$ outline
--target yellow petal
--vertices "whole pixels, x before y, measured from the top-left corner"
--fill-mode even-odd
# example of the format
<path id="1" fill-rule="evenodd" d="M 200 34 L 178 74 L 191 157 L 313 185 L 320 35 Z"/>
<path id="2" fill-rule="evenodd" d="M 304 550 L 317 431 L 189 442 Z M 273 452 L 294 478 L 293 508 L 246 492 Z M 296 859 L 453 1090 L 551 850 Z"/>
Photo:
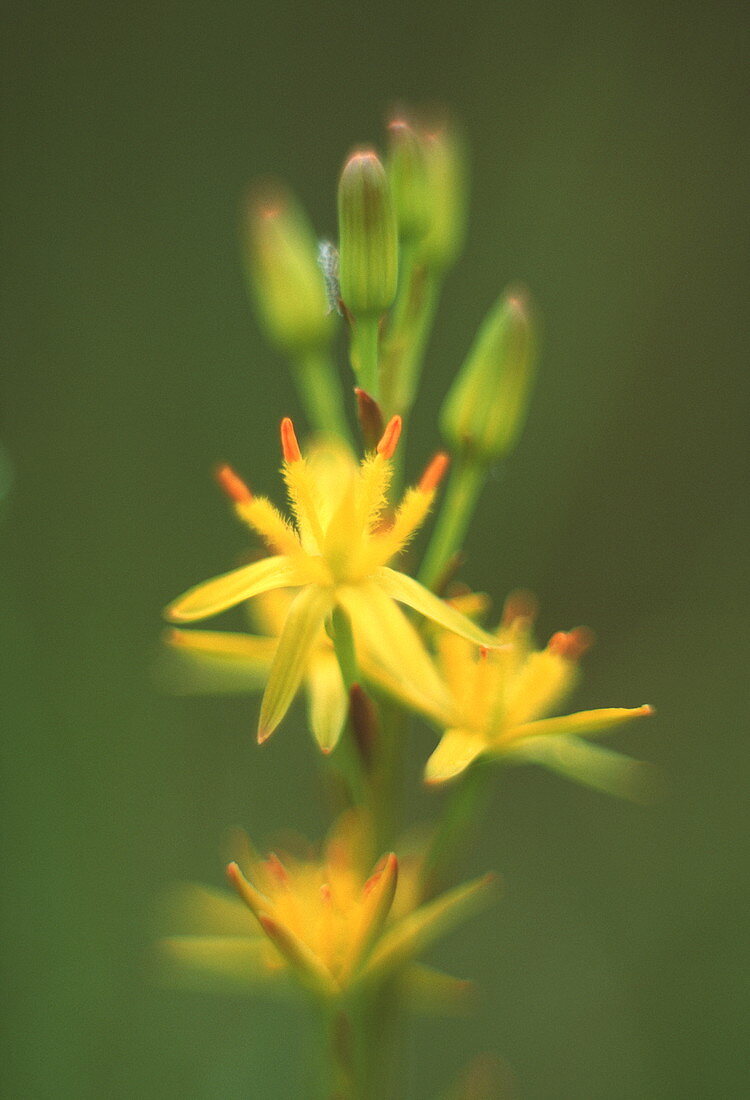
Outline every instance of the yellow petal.
<path id="1" fill-rule="evenodd" d="M 155 906 L 154 921 L 162 929 L 182 935 L 206 935 L 249 936 L 256 932 L 256 926 L 244 903 L 227 892 L 191 883 L 178 883 L 167 890 L 157 901 Z"/>
<path id="2" fill-rule="evenodd" d="M 417 953 L 423 950 L 458 923 L 489 902 L 496 880 L 495 875 L 488 875 L 453 889 L 405 917 L 385 933 L 360 973 L 363 981 L 377 975 L 383 977 L 409 962 Z"/>
<path id="3" fill-rule="evenodd" d="M 574 688 L 578 677 L 578 668 L 576 663 L 546 649 L 531 654 L 515 676 L 509 671 L 511 678 L 505 700 L 504 723 L 514 726 L 531 721 L 558 707 Z"/>
<path id="4" fill-rule="evenodd" d="M 261 743 L 272 733 L 284 716 L 292 701 L 307 667 L 310 654 L 325 618 L 332 608 L 332 598 L 329 590 L 310 585 L 300 592 L 289 609 L 262 701 L 258 733 L 258 739 Z"/>
<path id="5" fill-rule="evenodd" d="M 435 968 L 419 963 L 412 963 L 405 970 L 400 984 L 400 988 L 408 1008 L 413 1011 L 433 1014 L 464 1015 L 472 1009 L 474 987 L 471 982 L 453 977 Z"/>
<path id="6" fill-rule="evenodd" d="M 352 930 L 347 956 L 344 960 L 344 968 L 346 973 L 353 971 L 380 935 L 390 912 L 395 895 L 398 877 L 398 860 L 394 853 L 390 853 L 384 860 L 379 870 L 369 879 L 364 888 L 364 898 L 356 925 Z"/>
<path id="7" fill-rule="evenodd" d="M 286 925 L 266 915 L 260 915 L 259 920 L 266 935 L 293 969 L 301 983 L 311 991 L 327 997 L 338 994 L 340 990 L 329 971 L 319 957 Z"/>
<path id="8" fill-rule="evenodd" d="M 307 681 L 309 723 L 313 734 L 321 750 L 325 753 L 331 752 L 338 742 L 348 714 L 348 700 L 338 662 L 334 654 L 321 649 L 311 655 L 308 666 Z"/>
<path id="9" fill-rule="evenodd" d="M 652 766 L 630 758 L 611 749 L 573 737 L 558 736 L 527 739 L 512 748 L 508 755 L 517 759 L 538 764 L 577 782 L 584 784 L 605 793 L 639 802 L 650 802 L 655 795 L 657 770 Z"/>
<path id="10" fill-rule="evenodd" d="M 477 733 L 460 729 L 449 729 L 443 735 L 441 740 L 427 762 L 425 770 L 425 778 L 428 783 L 437 783 L 446 781 L 455 777 L 465 770 L 482 753 L 489 751 L 490 747 L 486 739 Z"/>
<path id="11" fill-rule="evenodd" d="M 157 963 L 160 980 L 166 984 L 222 993 L 236 993 L 249 992 L 284 982 L 285 967 L 274 964 L 267 942 L 259 935 L 254 938 L 248 937 L 179 936 L 165 938 L 157 942 Z"/>
<path id="12" fill-rule="evenodd" d="M 498 643 L 496 638 L 479 627 L 453 607 L 432 593 L 415 579 L 384 566 L 372 573 L 375 583 L 391 597 L 408 606 L 447 629 L 481 646 L 496 648 Z"/>
<path id="13" fill-rule="evenodd" d="M 637 708 L 606 708 L 579 712 L 564 716 L 543 719 L 516 726 L 508 730 L 495 743 L 498 747 L 517 742 L 526 737 L 552 737 L 560 735 L 573 735 L 587 737 L 607 732 L 616 727 L 631 720 L 652 715 L 654 709 L 648 705 Z"/>
<path id="14" fill-rule="evenodd" d="M 176 622 L 186 622 L 198 620 L 220 612 L 258 594 L 277 588 L 300 584 L 299 568 L 293 560 L 286 556 L 273 556 L 240 568 L 207 581 L 191 589 L 168 606 L 165 612 L 166 618 Z"/>
<path id="15" fill-rule="evenodd" d="M 237 633 L 190 630 L 170 630 L 165 637 L 165 649 L 158 661 L 156 674 L 160 687 L 177 694 L 228 693 L 253 691 L 263 686 L 267 679 L 277 644 L 276 639 Z"/>
<path id="16" fill-rule="evenodd" d="M 434 701 L 434 706 L 442 710 L 450 710 L 450 698 L 416 630 L 390 597 L 386 595 L 381 586 L 373 581 L 366 581 L 359 585 L 340 587 L 337 591 L 337 599 L 350 616 L 357 645 L 363 643 L 386 672 L 397 680 L 411 684 L 413 690 Z"/>

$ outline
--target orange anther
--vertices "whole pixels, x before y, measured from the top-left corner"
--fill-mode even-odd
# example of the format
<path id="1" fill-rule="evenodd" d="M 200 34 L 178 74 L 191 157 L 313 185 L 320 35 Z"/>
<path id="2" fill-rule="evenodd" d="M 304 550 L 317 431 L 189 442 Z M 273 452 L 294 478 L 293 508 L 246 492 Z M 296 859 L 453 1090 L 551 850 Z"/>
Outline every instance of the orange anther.
<path id="1" fill-rule="evenodd" d="M 548 644 L 549 651 L 572 661 L 576 661 L 590 648 L 594 641 L 593 631 L 585 627 L 580 627 L 568 632 L 559 632 L 552 636 Z"/>
<path id="2" fill-rule="evenodd" d="M 238 504 L 251 502 L 253 498 L 250 489 L 228 464 L 218 466 L 214 475 L 220 487 L 231 500 Z"/>
<path id="3" fill-rule="evenodd" d="M 534 594 L 526 590 L 517 590 L 510 593 L 505 602 L 503 609 L 502 622 L 507 626 L 519 619 L 524 619 L 531 622 L 537 617 L 538 603 Z"/>
<path id="4" fill-rule="evenodd" d="M 389 421 L 377 446 L 377 453 L 386 459 L 390 459 L 395 452 L 400 436 L 402 428 L 402 418 L 398 415 L 394 415 Z"/>
<path id="5" fill-rule="evenodd" d="M 429 492 L 435 490 L 442 480 L 450 464 L 450 458 L 448 454 L 444 452 L 438 452 L 433 457 L 425 469 L 419 482 L 419 489 L 423 492 Z"/>
<path id="6" fill-rule="evenodd" d="M 295 432 L 292 420 L 287 417 L 282 420 L 280 429 L 282 449 L 284 460 L 289 463 L 300 461 L 302 456 L 297 438 Z"/>

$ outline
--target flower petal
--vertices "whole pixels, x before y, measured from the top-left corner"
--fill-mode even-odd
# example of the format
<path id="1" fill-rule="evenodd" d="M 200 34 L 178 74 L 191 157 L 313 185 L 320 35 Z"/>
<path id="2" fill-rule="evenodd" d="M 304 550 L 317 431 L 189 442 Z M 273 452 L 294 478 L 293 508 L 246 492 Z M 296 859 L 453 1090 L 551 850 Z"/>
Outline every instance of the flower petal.
<path id="1" fill-rule="evenodd" d="M 405 969 L 400 986 L 408 1008 L 412 1011 L 432 1014 L 463 1015 L 468 1013 L 472 1007 L 474 987 L 470 981 L 458 979 L 439 970 L 421 963 L 413 963 Z"/>
<path id="2" fill-rule="evenodd" d="M 373 581 L 391 597 L 403 603 L 447 629 L 479 645 L 492 649 L 498 646 L 497 638 L 483 630 L 449 604 L 435 595 L 413 578 L 383 565 L 373 573 Z"/>
<path id="3" fill-rule="evenodd" d="M 455 888 L 419 908 L 393 925 L 382 937 L 359 974 L 365 980 L 377 975 L 381 978 L 402 966 L 457 924 L 489 901 L 496 879 L 494 875 L 488 875 Z"/>
<path id="4" fill-rule="evenodd" d="M 250 692 L 261 688 L 266 682 L 277 645 L 276 639 L 231 632 L 219 632 L 195 630 L 170 630 L 165 637 L 165 647 L 157 662 L 156 675 L 161 687 L 175 694 L 232 693 Z"/>
<path id="5" fill-rule="evenodd" d="M 332 608 L 332 597 L 329 590 L 310 585 L 302 590 L 291 605 L 280 638 L 261 707 L 258 734 L 258 739 L 261 743 L 272 733 L 284 716 L 293 699 L 305 672 L 309 657 L 324 619 Z"/>
<path id="6" fill-rule="evenodd" d="M 607 732 L 624 723 L 637 718 L 653 715 L 653 708 L 646 705 L 638 708 L 605 708 L 579 712 L 563 716 L 544 719 L 515 726 L 507 730 L 495 744 L 504 746 L 508 743 L 514 743 L 528 737 L 552 737 L 560 735 L 571 735 L 587 737 Z"/>
<path id="7" fill-rule="evenodd" d="M 224 993 L 252 992 L 260 988 L 285 983 L 286 967 L 275 963 L 267 942 L 262 936 L 255 937 L 205 936 L 177 936 L 164 938 L 157 942 L 157 962 L 160 980 L 165 984 Z"/>
<path id="8" fill-rule="evenodd" d="M 308 713 L 311 730 L 321 750 L 325 753 L 331 752 L 338 742 L 345 723 L 348 711 L 348 700 L 338 662 L 334 654 L 322 650 L 312 655 L 309 662 L 307 675 Z"/>
<path id="9" fill-rule="evenodd" d="M 434 701 L 433 709 L 450 710 L 450 699 L 417 631 L 390 597 L 386 595 L 381 586 L 373 581 L 366 581 L 358 585 L 340 587 L 337 591 L 337 599 L 350 616 L 357 644 L 363 643 L 381 666 L 395 679 L 409 684 L 411 689 Z"/>
<path id="10" fill-rule="evenodd" d="M 508 754 L 521 760 L 538 764 L 573 780 L 584 784 L 605 793 L 639 802 L 649 802 L 653 800 L 656 788 L 657 769 L 651 765 L 635 760 L 608 748 L 582 740 L 576 737 L 560 736 L 553 737 L 537 737 L 526 739 L 510 749 Z"/>
<path id="11" fill-rule="evenodd" d="M 195 586 L 169 605 L 165 611 L 165 617 L 176 622 L 188 622 L 198 620 L 220 612 L 258 594 L 277 588 L 300 584 L 300 575 L 298 565 L 288 556 L 273 556 L 232 571 Z"/>
<path id="12" fill-rule="evenodd" d="M 462 772 L 481 754 L 490 751 L 490 747 L 486 739 L 477 733 L 460 729 L 449 729 L 443 735 L 438 745 L 428 760 L 425 769 L 425 780 L 429 783 L 438 783 L 454 778 Z"/>

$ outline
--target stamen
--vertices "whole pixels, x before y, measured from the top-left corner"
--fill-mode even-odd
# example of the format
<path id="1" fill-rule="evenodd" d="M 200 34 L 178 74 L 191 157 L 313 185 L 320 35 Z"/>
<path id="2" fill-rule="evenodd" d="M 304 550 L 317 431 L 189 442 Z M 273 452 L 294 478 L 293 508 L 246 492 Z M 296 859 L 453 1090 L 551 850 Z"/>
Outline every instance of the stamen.
<path id="1" fill-rule="evenodd" d="M 398 443 L 402 428 L 402 418 L 398 415 L 394 415 L 388 423 L 376 449 L 378 454 L 387 459 L 393 458 Z"/>
<path id="2" fill-rule="evenodd" d="M 442 480 L 450 464 L 450 458 L 448 454 L 444 452 L 438 452 L 433 457 L 425 469 L 419 482 L 419 489 L 423 492 L 430 492 L 436 489 Z"/>
<path id="3" fill-rule="evenodd" d="M 234 503 L 243 504 L 250 503 L 253 499 L 252 493 L 248 487 L 229 465 L 224 464 L 217 467 L 215 474 L 216 481 L 224 492 Z"/>
<path id="4" fill-rule="evenodd" d="M 506 600 L 503 608 L 502 621 L 502 626 L 508 626 L 518 619 L 522 619 L 533 622 L 536 617 L 538 609 L 538 603 L 534 594 L 526 590 L 517 590 L 510 593 Z"/>
<path id="5" fill-rule="evenodd" d="M 292 463 L 300 461 L 302 457 L 298 441 L 295 432 L 292 420 L 287 417 L 282 420 L 280 429 L 282 449 L 284 460 L 288 463 Z"/>
<path id="6" fill-rule="evenodd" d="M 593 645 L 595 638 L 593 633 L 589 628 L 580 627 L 568 632 L 559 632 L 553 635 L 548 644 L 548 648 L 550 652 L 575 662 Z"/>

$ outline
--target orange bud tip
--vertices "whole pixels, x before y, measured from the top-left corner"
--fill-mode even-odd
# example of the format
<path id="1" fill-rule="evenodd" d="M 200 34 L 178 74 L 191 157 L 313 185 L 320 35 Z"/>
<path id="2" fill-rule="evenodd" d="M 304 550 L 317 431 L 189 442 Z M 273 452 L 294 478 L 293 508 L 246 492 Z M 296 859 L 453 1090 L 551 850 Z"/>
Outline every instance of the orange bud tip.
<path id="1" fill-rule="evenodd" d="M 392 458 L 398 444 L 402 428 L 402 418 L 398 415 L 394 415 L 389 421 L 379 442 L 376 449 L 378 454 L 387 459 Z"/>
<path id="2" fill-rule="evenodd" d="M 429 492 L 435 490 L 442 480 L 450 464 L 450 458 L 448 454 L 444 452 L 437 452 L 428 464 L 419 482 L 419 489 L 424 492 Z"/>
<path id="3" fill-rule="evenodd" d="M 287 417 L 282 420 L 280 428 L 282 450 L 284 459 L 288 463 L 297 462 L 301 460 L 301 453 L 292 420 Z"/>
<path id="4" fill-rule="evenodd" d="M 258 917 L 259 922 L 266 933 L 272 939 L 278 937 L 279 929 L 277 922 L 265 914 L 260 913 Z"/>
<path id="5" fill-rule="evenodd" d="M 368 896 L 384 876 L 392 877 L 398 873 L 398 859 L 394 852 L 389 854 L 380 860 L 374 872 L 365 883 L 363 889 L 363 896 Z"/>
<path id="6" fill-rule="evenodd" d="M 226 866 L 226 876 L 230 885 L 235 889 L 238 889 L 240 881 L 242 877 L 241 872 L 237 863 L 233 861 Z"/>
<path id="7" fill-rule="evenodd" d="M 350 166 L 360 163 L 370 163 L 374 162 L 379 163 L 379 159 L 377 153 L 372 148 L 366 147 L 362 147 L 353 151 L 347 159 L 344 170 Z"/>
<path id="8" fill-rule="evenodd" d="M 266 727 L 259 727 L 257 735 L 257 742 L 259 745 L 264 743 L 271 735 L 274 731 L 275 727 L 268 728 Z"/>
<path id="9" fill-rule="evenodd" d="M 504 605 L 502 619 L 503 625 L 509 625 L 518 619 L 525 619 L 531 621 L 535 620 L 538 610 L 538 603 L 533 593 L 525 590 L 518 590 L 509 594 Z"/>
<path id="10" fill-rule="evenodd" d="M 488 647 L 486 645 L 482 645 L 479 649 L 479 653 L 480 659 L 485 660 L 487 659 L 489 651 Z"/>
<path id="11" fill-rule="evenodd" d="M 284 885 L 288 884 L 289 878 L 288 872 L 281 861 L 276 854 L 272 852 L 264 863 L 272 877 L 279 883 Z"/>
<path id="12" fill-rule="evenodd" d="M 242 504 L 251 502 L 253 498 L 251 491 L 248 487 L 229 465 L 223 464 L 216 468 L 215 475 L 217 483 L 230 500 L 237 504 Z"/>
<path id="13" fill-rule="evenodd" d="M 559 632 L 553 635 L 548 645 L 548 649 L 556 655 L 564 657 L 569 660 L 576 661 L 593 645 L 595 639 L 592 631 L 585 627 L 580 627 L 568 632 Z"/>
<path id="14" fill-rule="evenodd" d="M 653 716 L 657 713 L 654 707 L 650 705 L 644 705 L 637 709 L 642 717 Z"/>

